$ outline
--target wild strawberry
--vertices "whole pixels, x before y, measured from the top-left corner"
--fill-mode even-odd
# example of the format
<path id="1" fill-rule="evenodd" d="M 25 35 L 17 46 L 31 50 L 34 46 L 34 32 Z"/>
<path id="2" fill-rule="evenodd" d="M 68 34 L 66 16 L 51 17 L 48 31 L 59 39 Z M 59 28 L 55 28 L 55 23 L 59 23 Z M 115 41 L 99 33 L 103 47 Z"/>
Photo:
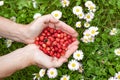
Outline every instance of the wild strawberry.
<path id="1" fill-rule="evenodd" d="M 67 48 L 69 45 L 70 44 L 76 40 L 76 38 L 75 38 L 70 35 L 69 35 L 66 33 L 60 30 L 58 30 L 48 27 L 47 26 L 37 38 L 35 38 L 35 42 L 33 42 L 37 45 L 39 45 L 39 49 L 41 50 L 46 54 L 50 56 L 60 58 L 60 56 L 66 55 L 65 54 L 65 53 L 67 50 Z"/>
<path id="2" fill-rule="evenodd" d="M 60 58 L 61 55 L 59 53 L 55 56 L 58 58 Z"/>
<path id="3" fill-rule="evenodd" d="M 42 41 L 44 40 L 44 36 L 40 36 L 39 38 L 41 42 Z"/>

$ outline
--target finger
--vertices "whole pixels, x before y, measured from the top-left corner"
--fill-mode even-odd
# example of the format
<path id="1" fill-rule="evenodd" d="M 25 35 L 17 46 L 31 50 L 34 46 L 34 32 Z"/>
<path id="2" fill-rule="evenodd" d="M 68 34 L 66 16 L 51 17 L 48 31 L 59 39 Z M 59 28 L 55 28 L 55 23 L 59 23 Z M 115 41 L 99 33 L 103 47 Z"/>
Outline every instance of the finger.
<path id="1" fill-rule="evenodd" d="M 78 46 L 75 45 L 71 47 L 66 51 L 66 53 L 64 57 L 69 58 L 73 53 L 74 52 L 77 50 Z"/>
<path id="2" fill-rule="evenodd" d="M 55 67 L 60 67 L 63 63 L 67 61 L 67 59 L 63 57 L 59 58 L 61 59 L 57 59 L 53 61 Z"/>
<path id="3" fill-rule="evenodd" d="M 77 37 L 78 35 L 78 33 L 71 27 L 65 23 L 61 21 L 58 21 L 60 22 L 55 24 L 56 28 L 61 30 L 73 36 L 73 37 Z"/>
<path id="4" fill-rule="evenodd" d="M 77 40 L 75 41 L 71 44 L 68 46 L 68 49 L 75 45 L 77 46 L 79 43 L 79 41 Z"/>
<path id="5" fill-rule="evenodd" d="M 45 23 L 50 23 L 48 22 L 54 23 L 58 23 L 59 21 L 59 20 L 54 18 L 51 14 L 47 14 L 49 15 L 46 15 L 39 18 Z"/>

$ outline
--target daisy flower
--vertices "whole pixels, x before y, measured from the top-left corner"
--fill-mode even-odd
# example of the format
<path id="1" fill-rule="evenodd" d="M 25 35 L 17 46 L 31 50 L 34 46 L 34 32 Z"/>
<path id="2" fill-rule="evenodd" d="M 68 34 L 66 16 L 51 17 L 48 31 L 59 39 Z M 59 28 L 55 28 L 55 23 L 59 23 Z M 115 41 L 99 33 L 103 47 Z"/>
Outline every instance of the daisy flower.
<path id="1" fill-rule="evenodd" d="M 62 12 L 58 10 L 56 10 L 51 13 L 51 14 L 54 18 L 59 19 L 62 17 Z"/>
<path id="2" fill-rule="evenodd" d="M 94 12 L 96 11 L 96 6 L 97 5 L 93 4 L 89 6 L 88 9 L 89 11 Z"/>
<path id="3" fill-rule="evenodd" d="M 117 29 L 115 28 L 113 28 L 110 32 L 109 34 L 112 35 L 116 35 L 117 33 Z"/>
<path id="4" fill-rule="evenodd" d="M 32 2 L 34 8 L 37 8 L 37 2 L 34 0 L 33 0 L 33 4 Z"/>
<path id="5" fill-rule="evenodd" d="M 33 19 L 36 19 L 42 16 L 41 15 L 40 13 L 35 13 L 33 17 Z"/>
<path id="6" fill-rule="evenodd" d="M 67 75 L 63 75 L 60 79 L 61 80 L 69 80 L 70 78 L 71 77 Z"/>
<path id="7" fill-rule="evenodd" d="M 90 42 L 94 42 L 94 38 L 95 39 L 92 35 L 91 37 L 88 37 L 88 41 Z"/>
<path id="8" fill-rule="evenodd" d="M 85 3 L 85 7 L 89 7 L 94 3 L 91 1 L 86 1 Z"/>
<path id="9" fill-rule="evenodd" d="M 13 41 L 9 39 L 6 39 L 5 42 L 8 49 L 12 44 Z"/>
<path id="10" fill-rule="evenodd" d="M 91 36 L 95 36 L 100 32 L 96 32 L 98 31 L 98 28 L 94 26 L 93 26 L 88 29 L 90 32 Z"/>
<path id="11" fill-rule="evenodd" d="M 0 35 L 0 40 L 2 38 Z"/>
<path id="12" fill-rule="evenodd" d="M 84 17 L 84 13 L 82 11 L 81 13 L 77 15 L 79 19 L 83 19 Z"/>
<path id="13" fill-rule="evenodd" d="M 84 36 L 81 38 L 82 42 L 86 43 L 90 42 L 89 39 L 89 37 L 85 36 Z"/>
<path id="14" fill-rule="evenodd" d="M 79 15 L 82 11 L 82 7 L 80 6 L 77 6 L 73 7 L 73 12 L 75 15 Z"/>
<path id="15" fill-rule="evenodd" d="M 13 16 L 9 19 L 11 20 L 15 22 L 16 22 L 16 18 L 17 17 Z"/>
<path id="16" fill-rule="evenodd" d="M 90 27 L 90 23 L 86 22 L 84 24 L 85 29 L 86 28 Z"/>
<path id="17" fill-rule="evenodd" d="M 68 67 L 70 70 L 74 71 L 79 69 L 79 62 L 75 60 L 71 60 L 70 62 L 69 60 Z"/>
<path id="18" fill-rule="evenodd" d="M 79 22 L 76 22 L 76 27 L 79 28 L 81 27 L 81 21 L 77 21 Z"/>
<path id="19" fill-rule="evenodd" d="M 55 78 L 58 74 L 57 69 L 53 68 L 49 68 L 51 69 L 48 69 L 47 74 L 49 78 Z"/>
<path id="20" fill-rule="evenodd" d="M 39 72 L 40 77 L 43 77 L 45 75 L 46 69 L 41 69 Z"/>
<path id="21" fill-rule="evenodd" d="M 40 75 L 37 73 L 35 73 L 31 75 L 34 75 L 33 80 L 37 80 L 35 79 L 40 80 Z"/>
<path id="22" fill-rule="evenodd" d="M 69 6 L 70 2 L 69 0 L 61 0 L 61 3 L 63 7 Z"/>
<path id="23" fill-rule="evenodd" d="M 82 50 L 78 50 L 73 53 L 73 58 L 76 60 L 82 60 L 84 55 L 83 54 Z"/>
<path id="24" fill-rule="evenodd" d="M 3 6 L 4 5 L 4 1 L 0 1 L 0 6 Z"/>
<path id="25" fill-rule="evenodd" d="M 83 33 L 84 36 L 91 37 L 91 35 L 90 30 L 86 29 Z"/>
<path id="26" fill-rule="evenodd" d="M 94 14 L 92 12 L 88 12 L 90 13 L 85 14 L 84 19 L 88 22 L 92 21 L 93 17 L 94 19 Z"/>
<path id="27" fill-rule="evenodd" d="M 118 56 L 120 56 L 120 48 L 118 48 L 114 50 L 114 53 Z"/>
<path id="28" fill-rule="evenodd" d="M 119 72 L 115 74 L 115 78 L 119 80 L 120 80 L 120 72 Z"/>
<path id="29" fill-rule="evenodd" d="M 107 80 L 118 80 L 113 77 L 111 77 Z"/>

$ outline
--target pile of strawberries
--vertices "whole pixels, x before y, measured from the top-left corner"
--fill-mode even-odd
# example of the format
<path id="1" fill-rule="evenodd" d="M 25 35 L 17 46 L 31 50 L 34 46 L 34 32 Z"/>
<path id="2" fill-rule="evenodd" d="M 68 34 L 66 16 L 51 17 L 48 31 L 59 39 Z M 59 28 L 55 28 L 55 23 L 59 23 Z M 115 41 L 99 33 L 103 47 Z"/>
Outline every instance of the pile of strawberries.
<path id="1" fill-rule="evenodd" d="M 60 58 L 60 56 L 65 55 L 65 53 L 67 49 L 69 44 L 70 44 L 76 40 L 77 39 L 68 34 L 60 30 L 57 30 L 53 28 L 47 27 L 46 27 L 36 39 L 35 42 L 36 45 L 38 45 L 40 50 L 41 50 L 46 54 L 50 56 Z"/>

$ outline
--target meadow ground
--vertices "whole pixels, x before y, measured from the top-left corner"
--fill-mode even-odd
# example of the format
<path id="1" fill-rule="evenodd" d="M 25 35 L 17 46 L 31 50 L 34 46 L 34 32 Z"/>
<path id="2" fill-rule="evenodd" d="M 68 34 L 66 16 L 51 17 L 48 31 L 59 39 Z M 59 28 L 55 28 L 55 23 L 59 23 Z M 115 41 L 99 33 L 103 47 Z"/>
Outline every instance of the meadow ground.
<path id="1" fill-rule="evenodd" d="M 59 19 L 65 22 L 76 30 L 79 34 L 78 40 L 80 41 L 80 42 L 78 50 L 82 50 L 84 53 L 84 57 L 82 61 L 80 61 L 83 65 L 84 72 L 82 73 L 81 73 L 77 71 L 70 71 L 67 66 L 68 63 L 63 64 L 61 67 L 57 69 L 58 71 L 58 76 L 54 79 L 49 79 L 46 74 L 41 80 L 59 80 L 62 75 L 66 74 L 70 75 L 70 80 L 82 80 L 80 79 L 89 80 L 106 80 L 112 76 L 116 75 L 114 74 L 120 71 L 120 57 L 116 55 L 115 56 L 114 50 L 120 47 L 120 0 L 92 0 L 94 4 L 95 2 L 96 8 L 96 10 L 94 18 L 90 23 L 91 26 L 97 26 L 99 30 L 98 29 L 99 33 L 95 38 L 95 42 L 85 43 L 80 40 L 83 36 L 83 32 L 84 32 L 86 28 L 84 27 L 78 28 L 77 29 L 75 25 L 77 21 L 82 21 L 82 26 L 85 20 L 81 20 L 74 15 L 72 11 L 72 8 L 77 5 L 82 6 L 84 10 L 84 12 L 87 12 L 88 11 L 86 7 L 84 5 L 86 1 L 87 0 L 70 0 L 70 5 L 67 7 L 63 8 L 61 5 L 59 0 L 36 0 L 37 4 L 37 8 L 33 8 L 32 1 L 33 0 L 4 0 L 4 5 L 2 6 L 0 6 L 0 16 L 2 16 L 10 19 L 13 16 L 17 17 L 16 18 L 16 22 L 19 23 L 23 24 L 27 24 L 34 20 L 32 16 L 36 13 L 41 13 L 42 15 L 49 14 L 53 11 L 56 10 L 60 10 L 62 13 L 62 17 L 63 18 Z M 32 80 L 33 76 L 32 74 L 35 73 L 39 72 L 40 68 L 39 68 L 36 66 L 31 66 L 19 71 L 18 71 L 11 76 L 7 78 L 4 79 L 7 80 Z M 0 56 L 4 55 L 24 46 L 25 46 L 25 44 L 14 42 L 13 43 L 11 46 L 12 47 L 7 48 L 5 42 L 5 38 L 1 38 L 3 39 L 0 39 Z M 112 29 L 113 28 L 117 28 L 117 34 L 113 36 L 112 36 L 109 34 Z M 72 55 L 69 59 L 70 60 L 72 59 Z"/>

